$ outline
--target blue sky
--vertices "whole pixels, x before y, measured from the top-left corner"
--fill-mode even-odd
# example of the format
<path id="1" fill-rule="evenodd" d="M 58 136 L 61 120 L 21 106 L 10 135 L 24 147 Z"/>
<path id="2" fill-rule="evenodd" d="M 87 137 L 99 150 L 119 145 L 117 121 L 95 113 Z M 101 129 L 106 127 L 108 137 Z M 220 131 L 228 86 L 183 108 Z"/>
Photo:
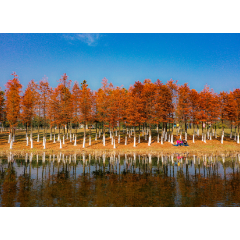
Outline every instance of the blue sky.
<path id="1" fill-rule="evenodd" d="M 217 92 L 233 90 L 235 88 L 240 88 L 240 34 L 103 34 L 0 34 L 0 85 L 4 90 L 4 85 L 8 80 L 12 78 L 11 74 L 14 70 L 19 76 L 20 81 L 25 88 L 28 82 L 32 79 L 38 82 L 45 76 L 47 76 L 51 86 L 56 87 L 61 76 L 66 73 L 72 81 L 76 80 L 80 82 L 86 79 L 91 89 L 97 90 L 101 85 L 101 80 L 105 77 L 116 86 L 123 86 L 127 88 L 136 81 L 148 78 L 155 82 L 158 78 L 164 82 L 170 79 L 178 80 L 179 84 L 188 83 L 191 88 L 201 91 L 206 83 Z"/>

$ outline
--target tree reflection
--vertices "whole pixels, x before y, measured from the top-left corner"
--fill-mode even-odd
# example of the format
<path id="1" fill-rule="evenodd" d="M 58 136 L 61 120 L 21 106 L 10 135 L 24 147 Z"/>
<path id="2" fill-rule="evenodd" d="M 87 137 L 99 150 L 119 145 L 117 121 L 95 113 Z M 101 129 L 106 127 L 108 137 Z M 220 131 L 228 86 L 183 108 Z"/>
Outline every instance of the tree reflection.
<path id="1" fill-rule="evenodd" d="M 145 156 L 141 158 L 131 157 L 126 156 L 124 159 L 106 158 L 103 162 L 91 160 L 77 161 L 73 162 L 69 161 L 61 161 L 55 162 L 45 161 L 33 162 L 18 160 L 15 162 L 3 162 L 0 168 L 0 187 L 1 193 L 0 206 L 80 206 L 84 207 L 91 206 L 129 206 L 133 207 L 142 206 L 239 206 L 240 202 L 240 185 L 239 162 L 232 160 L 224 160 L 220 162 L 210 159 L 203 159 L 203 161 L 187 159 L 174 160 L 167 157 L 160 158 L 148 158 Z"/>

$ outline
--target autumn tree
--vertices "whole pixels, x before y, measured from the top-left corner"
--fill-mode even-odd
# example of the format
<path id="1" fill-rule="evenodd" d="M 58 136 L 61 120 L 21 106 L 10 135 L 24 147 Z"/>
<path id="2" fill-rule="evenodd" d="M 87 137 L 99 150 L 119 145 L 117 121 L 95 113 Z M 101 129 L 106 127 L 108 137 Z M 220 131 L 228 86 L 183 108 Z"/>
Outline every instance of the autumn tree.
<path id="1" fill-rule="evenodd" d="M 5 102 L 4 95 L 4 91 L 1 91 L 1 86 L 0 89 L 0 114 L 1 130 L 2 133 L 3 129 L 4 126 L 3 125 L 5 118 L 5 113 L 6 115 L 5 108 Z"/>
<path id="2" fill-rule="evenodd" d="M 170 92 L 170 96 L 171 100 L 169 99 L 170 100 L 166 103 L 168 104 L 167 109 L 167 117 L 169 125 L 169 135 L 170 133 L 170 123 L 172 123 L 172 127 L 173 126 L 175 115 L 175 110 L 177 106 L 177 101 L 178 89 L 177 80 L 175 81 L 171 79 L 168 81 L 167 81 L 166 85 Z"/>
<path id="3" fill-rule="evenodd" d="M 92 123 L 93 109 L 93 95 L 85 79 L 81 84 L 81 88 L 79 96 L 79 102 L 80 112 L 79 121 L 83 123 L 84 127 L 83 147 L 84 148 L 85 148 L 86 136 L 86 127 L 89 121 L 90 122 Z M 91 145 L 91 136 L 89 136 L 89 145 Z"/>
<path id="4" fill-rule="evenodd" d="M 37 100 L 37 84 L 33 81 L 35 80 L 31 80 L 28 85 L 22 97 L 21 106 L 21 118 L 22 122 L 26 124 L 26 131 L 27 145 L 28 143 L 28 128 L 30 125 L 31 129 L 31 136 L 30 140 L 32 141 L 32 125 L 33 119 L 35 115 L 35 107 Z"/>
<path id="5" fill-rule="evenodd" d="M 135 127 L 139 126 L 138 127 L 138 142 L 139 144 L 141 140 L 140 133 L 140 126 L 144 124 L 146 120 L 146 116 L 144 111 L 145 101 L 143 97 L 143 90 L 144 86 L 143 85 L 140 81 L 136 81 L 133 86 L 132 91 L 129 91 L 129 93 L 132 99 L 132 104 L 136 104 L 134 105 L 136 106 L 130 105 L 133 112 L 134 109 L 134 117 L 136 122 Z M 130 115 L 127 111 L 126 113 L 129 115 Z M 135 130 L 134 130 L 135 132 L 137 131 Z M 136 133 L 135 134 L 136 136 Z"/>
<path id="6" fill-rule="evenodd" d="M 71 80 L 68 80 L 68 77 L 65 72 L 62 77 L 59 81 L 60 82 L 55 90 L 53 94 L 56 95 L 55 97 L 57 101 L 58 109 L 54 112 L 57 114 L 56 117 L 56 124 L 58 125 L 59 129 L 59 135 L 60 133 L 60 127 L 63 127 L 63 145 L 65 142 L 65 130 L 67 127 L 67 134 L 68 132 L 68 127 L 70 122 L 72 118 L 72 109 L 73 111 L 71 92 Z"/>
<path id="7" fill-rule="evenodd" d="M 6 98 L 6 117 L 10 125 L 11 130 L 11 134 L 10 137 L 12 141 L 11 140 L 11 144 L 14 140 L 15 130 L 13 136 L 13 128 L 17 125 L 19 118 L 20 111 L 20 107 L 21 95 L 20 97 L 22 86 L 18 78 L 18 77 L 15 72 L 11 75 L 13 75 L 13 79 L 8 81 L 5 86 L 6 86 L 5 94 Z M 10 147 L 11 148 L 13 146 L 10 146 Z"/>
<path id="8" fill-rule="evenodd" d="M 234 99 L 234 95 L 233 92 L 229 91 L 231 92 L 227 95 L 226 112 L 227 110 L 227 119 L 230 123 L 231 125 L 231 129 L 230 138 L 232 138 L 232 126 L 234 121 L 235 121 L 237 114 L 237 102 L 235 98 Z"/>
<path id="9" fill-rule="evenodd" d="M 129 90 L 127 93 L 127 100 L 126 115 L 126 119 L 127 125 L 133 127 L 134 131 L 134 145 L 132 146 L 136 147 L 136 128 L 138 125 L 139 129 L 139 138 L 138 142 L 140 143 L 140 125 L 144 123 L 145 119 L 143 115 L 143 111 L 144 105 L 142 97 L 143 85 L 142 83 L 138 81 L 132 86 L 130 86 Z"/>
<path id="10" fill-rule="evenodd" d="M 103 144 L 105 147 L 105 129 L 107 125 L 108 114 L 109 112 L 108 106 L 109 102 L 109 89 L 113 88 L 112 87 L 112 84 L 109 84 L 107 79 L 105 77 L 102 81 L 102 87 L 99 89 L 98 90 L 96 94 L 96 107 L 97 115 L 99 122 L 102 122 L 103 128 Z"/>
<path id="11" fill-rule="evenodd" d="M 198 126 L 199 122 L 199 93 L 194 89 L 193 88 L 190 92 L 190 101 L 191 107 L 190 118 L 192 122 L 193 126 L 193 141 L 194 143 L 195 127 L 197 124 L 197 133 L 199 134 Z"/>
<path id="12" fill-rule="evenodd" d="M 76 124 L 75 125 L 75 132 L 74 141 L 74 145 L 76 145 L 77 137 L 77 126 L 79 122 L 80 116 L 80 99 L 80 89 L 79 85 L 77 81 L 75 81 L 73 86 L 72 89 L 72 95 L 71 93 L 72 101 L 72 108 L 73 106 L 72 115 L 72 123 Z"/>
<path id="13" fill-rule="evenodd" d="M 191 101 L 190 97 L 191 91 L 187 83 L 185 83 L 185 84 L 179 87 L 178 90 L 178 98 L 177 113 L 179 121 L 184 123 L 185 125 L 185 137 L 187 133 L 187 121 L 190 119 L 191 115 Z"/>
<path id="14" fill-rule="evenodd" d="M 150 79 L 145 79 L 143 83 L 144 85 L 142 93 L 143 99 L 144 109 L 143 107 L 145 121 L 148 125 L 149 131 L 149 135 L 148 146 L 152 145 L 151 144 L 152 131 L 151 130 L 152 124 L 155 124 L 155 112 L 154 108 L 155 102 L 155 95 L 156 85 L 152 83 Z"/>
<path id="15" fill-rule="evenodd" d="M 223 91 L 219 93 L 219 98 L 220 106 L 219 104 L 220 110 L 220 117 L 222 124 L 222 136 L 224 136 L 224 120 L 227 120 L 228 116 L 228 109 L 227 105 L 228 99 L 228 93 L 224 91 Z"/>
<path id="16" fill-rule="evenodd" d="M 53 127 L 54 127 L 54 138 L 53 142 L 56 143 L 55 134 L 56 134 L 55 129 L 56 126 L 59 126 L 60 129 L 59 123 L 60 121 L 60 111 L 59 113 L 60 107 L 60 102 L 58 98 L 58 92 L 57 88 L 54 89 L 50 88 L 49 91 L 49 96 L 48 113 L 48 118 L 50 121 L 50 126 Z"/>
<path id="17" fill-rule="evenodd" d="M 206 123 L 208 117 L 207 106 L 208 105 L 211 98 L 210 95 L 211 94 L 209 88 L 210 87 L 206 85 L 203 90 L 199 93 L 199 120 L 202 124 L 202 140 L 204 140 L 204 126 Z"/>
<path id="18" fill-rule="evenodd" d="M 239 145 L 239 133 L 240 117 L 240 89 L 238 89 L 240 88 L 236 89 L 233 91 L 233 95 L 236 102 L 236 112 L 235 123 L 237 127 L 237 142 Z"/>
<path id="19" fill-rule="evenodd" d="M 47 116 L 49 104 L 49 100 L 50 88 L 47 77 L 44 77 L 39 83 L 38 87 L 39 93 L 38 98 L 39 96 L 38 102 L 39 112 L 38 110 L 39 116 L 39 121 L 40 119 L 40 113 L 43 119 L 43 128 L 44 126 L 43 135 L 43 144 L 45 149 L 46 139 L 46 132 L 47 120 Z M 39 139 L 39 127 L 38 128 L 38 141 Z M 39 126 L 39 124 L 37 125 Z"/>

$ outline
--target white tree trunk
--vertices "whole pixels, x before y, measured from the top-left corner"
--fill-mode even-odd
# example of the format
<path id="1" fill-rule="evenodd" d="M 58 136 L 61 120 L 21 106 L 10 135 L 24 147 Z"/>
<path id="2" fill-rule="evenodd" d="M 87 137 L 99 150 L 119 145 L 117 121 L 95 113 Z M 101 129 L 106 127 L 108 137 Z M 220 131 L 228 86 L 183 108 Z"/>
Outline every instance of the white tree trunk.
<path id="1" fill-rule="evenodd" d="M 173 134 L 171 134 L 171 144 L 173 144 Z"/>
<path id="2" fill-rule="evenodd" d="M 96 142 L 97 140 L 97 133 L 96 131 L 95 140 Z"/>
<path id="3" fill-rule="evenodd" d="M 77 146 L 76 139 L 77 141 L 77 136 L 75 136 L 74 145 L 75 146 Z"/>
<path id="4" fill-rule="evenodd" d="M 26 146 L 28 146 L 28 141 L 29 143 L 28 139 L 28 135 L 26 138 L 26 143 L 27 141 Z"/>
<path id="5" fill-rule="evenodd" d="M 52 133 L 50 133 L 50 141 L 52 141 Z"/>
<path id="6" fill-rule="evenodd" d="M 139 133 L 138 139 L 138 143 L 140 143 L 140 135 Z"/>
<path id="7" fill-rule="evenodd" d="M 33 147 L 33 139 L 31 137 L 31 150 Z"/>
<path id="8" fill-rule="evenodd" d="M 9 144 L 11 140 L 11 135 L 9 133 L 8 142 Z"/>
<path id="9" fill-rule="evenodd" d="M 116 148 L 115 143 L 115 137 L 113 137 L 114 141 L 112 142 L 114 142 L 113 146 L 114 150 Z"/>
<path id="10" fill-rule="evenodd" d="M 103 146 L 105 146 L 105 131 L 103 134 Z"/>
<path id="11" fill-rule="evenodd" d="M 83 148 L 85 148 L 85 137 L 83 137 Z"/>
<path id="12" fill-rule="evenodd" d="M 89 146 L 91 146 L 91 136 L 89 136 Z"/>
<path id="13" fill-rule="evenodd" d="M 149 134 L 149 139 L 148 146 L 152 145 L 151 144 L 151 134 Z"/>
<path id="14" fill-rule="evenodd" d="M 221 144 L 223 144 L 223 138 L 224 136 L 222 134 L 221 139 Z"/>
<path id="15" fill-rule="evenodd" d="M 163 136 L 161 136 L 161 144 L 163 144 Z"/>
<path id="16" fill-rule="evenodd" d="M 125 145 L 127 145 L 127 134 L 125 137 Z"/>
<path id="17" fill-rule="evenodd" d="M 39 142 L 39 135 L 38 133 L 37 142 Z"/>
<path id="18" fill-rule="evenodd" d="M 61 139 L 59 140 L 60 142 L 60 149 L 62 149 L 62 146 Z"/>
<path id="19" fill-rule="evenodd" d="M 118 139 L 118 144 L 120 144 L 120 134 L 119 132 Z"/>
<path id="20" fill-rule="evenodd" d="M 13 145 L 13 140 L 11 138 L 10 143 L 10 149 L 12 149 Z"/>
<path id="21" fill-rule="evenodd" d="M 239 144 L 239 134 L 237 137 L 237 144 Z"/>
<path id="22" fill-rule="evenodd" d="M 53 143 L 56 143 L 55 138 L 55 133 L 54 135 L 54 139 Z"/>

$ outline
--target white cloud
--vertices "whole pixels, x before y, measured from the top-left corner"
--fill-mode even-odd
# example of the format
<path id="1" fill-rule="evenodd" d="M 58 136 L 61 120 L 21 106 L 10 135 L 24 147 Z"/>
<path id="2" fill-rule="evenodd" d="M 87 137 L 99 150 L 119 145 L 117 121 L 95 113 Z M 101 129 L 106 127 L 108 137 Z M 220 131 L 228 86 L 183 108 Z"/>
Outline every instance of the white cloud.
<path id="1" fill-rule="evenodd" d="M 88 44 L 89 46 L 93 46 L 97 45 L 97 42 L 100 37 L 100 34 L 98 33 L 81 33 L 77 34 L 73 34 L 69 35 L 71 34 L 66 35 L 68 34 L 63 35 L 64 38 L 68 40 L 73 41 L 79 40 L 83 42 Z"/>

